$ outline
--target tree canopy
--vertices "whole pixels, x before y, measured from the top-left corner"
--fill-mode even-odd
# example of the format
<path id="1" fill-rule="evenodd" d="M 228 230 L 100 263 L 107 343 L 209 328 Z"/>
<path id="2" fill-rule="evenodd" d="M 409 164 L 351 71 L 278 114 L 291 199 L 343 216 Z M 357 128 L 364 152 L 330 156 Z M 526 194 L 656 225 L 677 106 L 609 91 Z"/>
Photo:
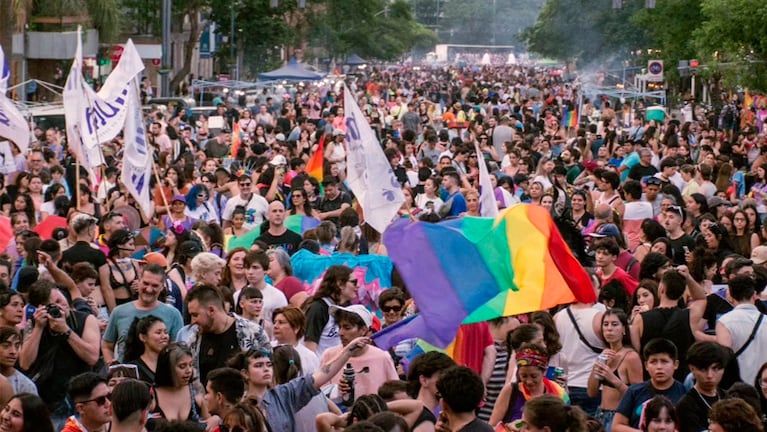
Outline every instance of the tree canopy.
<path id="1" fill-rule="evenodd" d="M 635 66 L 643 66 L 650 57 L 663 59 L 672 77 L 677 74 L 675 67 L 680 60 L 698 59 L 705 68 L 700 72 L 724 77 L 732 83 L 765 89 L 765 63 L 767 55 L 767 10 L 761 3 L 748 0 L 691 0 L 655 1 L 655 8 L 647 8 L 644 1 L 623 1 L 621 9 L 613 9 L 613 0 L 546 0 L 542 10 L 533 26 L 525 31 L 524 38 L 530 51 L 549 57 L 567 61 L 576 61 L 579 66 L 592 63 L 606 65 L 628 62 Z"/>

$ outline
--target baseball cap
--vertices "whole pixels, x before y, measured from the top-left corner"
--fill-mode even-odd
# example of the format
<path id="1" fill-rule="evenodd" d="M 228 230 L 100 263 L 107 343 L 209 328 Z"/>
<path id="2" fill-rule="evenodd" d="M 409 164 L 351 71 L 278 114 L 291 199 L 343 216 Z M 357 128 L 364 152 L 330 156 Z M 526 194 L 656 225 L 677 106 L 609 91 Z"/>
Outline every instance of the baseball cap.
<path id="1" fill-rule="evenodd" d="M 767 262 L 767 246 L 758 246 L 752 250 L 751 255 L 751 261 L 755 264 L 759 265 Z"/>
<path id="2" fill-rule="evenodd" d="M 284 134 L 282 133 L 278 133 L 277 135 L 276 133 L 275 139 L 278 141 L 285 141 L 286 138 Z"/>
<path id="3" fill-rule="evenodd" d="M 344 131 L 340 129 L 334 129 L 332 133 L 332 134 L 335 138 L 335 136 L 345 135 Z"/>
<path id="4" fill-rule="evenodd" d="M 714 208 L 719 206 L 722 205 L 730 206 L 732 204 L 731 203 L 718 196 L 713 196 L 707 199 L 707 203 L 709 208 Z"/>
<path id="5" fill-rule="evenodd" d="M 597 170 L 595 169 L 599 168 L 599 164 L 595 161 L 591 160 L 585 160 L 587 161 L 583 161 L 582 165 L 583 165 L 585 170 L 592 171 Z"/>
<path id="6" fill-rule="evenodd" d="M 178 250 L 179 255 L 183 255 L 189 258 L 192 258 L 203 251 L 201 246 L 198 241 L 192 240 L 187 240 L 179 245 Z"/>
<path id="7" fill-rule="evenodd" d="M 144 255 L 143 259 L 146 263 L 159 265 L 163 267 L 167 267 L 168 265 L 167 259 L 161 254 L 157 252 L 149 252 Z"/>
<path id="8" fill-rule="evenodd" d="M 589 234 L 589 236 L 597 238 L 613 237 L 617 238 L 621 237 L 620 231 L 616 225 L 612 224 L 602 224 L 597 228 L 595 232 Z"/>
<path id="9" fill-rule="evenodd" d="M 185 203 L 186 201 L 185 196 L 180 194 L 176 195 L 175 195 L 172 200 L 171 203 L 179 201 Z"/>
<path id="10" fill-rule="evenodd" d="M 662 186 L 663 183 L 662 180 L 656 177 L 650 177 L 645 181 L 646 185 L 649 185 Z"/>
<path id="11" fill-rule="evenodd" d="M 280 154 L 274 156 L 270 162 L 268 163 L 274 166 L 278 166 L 287 165 L 287 161 L 285 156 Z"/>
<path id="12" fill-rule="evenodd" d="M 373 315 L 366 307 L 362 305 L 357 304 L 344 307 L 335 305 L 330 305 L 330 312 L 333 313 L 338 310 L 342 310 L 346 312 L 354 314 L 360 317 L 363 321 L 367 327 L 371 327 L 373 320 Z"/>

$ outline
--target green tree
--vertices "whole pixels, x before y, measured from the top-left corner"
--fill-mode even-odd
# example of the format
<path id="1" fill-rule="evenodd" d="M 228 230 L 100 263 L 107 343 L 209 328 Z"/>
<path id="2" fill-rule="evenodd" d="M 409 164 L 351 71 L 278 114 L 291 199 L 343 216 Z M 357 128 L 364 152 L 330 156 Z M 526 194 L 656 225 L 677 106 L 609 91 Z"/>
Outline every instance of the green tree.
<path id="1" fill-rule="evenodd" d="M 279 2 L 278 8 L 271 8 L 269 0 L 241 0 L 234 2 L 230 0 L 211 0 L 211 19 L 217 23 L 218 33 L 229 38 L 226 43 L 220 46 L 216 54 L 220 65 L 234 64 L 237 58 L 230 58 L 231 43 L 235 43 L 235 53 L 238 47 L 243 47 L 242 51 L 244 68 L 259 71 L 264 71 L 276 65 L 280 60 L 280 51 L 274 47 L 281 48 L 292 45 L 299 32 L 294 33 L 288 22 L 294 14 L 298 14 L 296 2 L 284 0 Z M 235 17 L 234 40 L 230 37 L 232 12 Z M 241 75 L 248 75 L 242 71 Z"/>
<path id="2" fill-rule="evenodd" d="M 664 60 L 665 64 L 671 66 L 666 68 L 668 74 L 666 79 L 678 77 L 678 72 L 673 66 L 678 64 L 679 60 L 687 60 L 696 58 L 697 54 L 691 35 L 691 30 L 699 26 L 703 18 L 701 11 L 701 0 L 678 0 L 673 2 L 665 1 L 656 3 L 656 9 L 639 9 L 630 20 L 643 33 L 649 42 L 649 46 L 660 49 L 660 57 Z"/>
<path id="3" fill-rule="evenodd" d="M 699 57 L 712 69 L 721 74 L 730 85 L 740 85 L 763 90 L 767 90 L 767 20 L 767 10 L 762 3 L 748 0 L 700 0 L 700 11 L 702 23 L 693 33 L 691 44 L 696 50 Z"/>
<path id="4" fill-rule="evenodd" d="M 48 31 L 59 31 L 70 30 L 74 24 L 64 22 L 63 17 L 72 17 L 77 18 L 78 23 L 91 26 L 99 31 L 100 41 L 105 42 L 112 42 L 120 35 L 122 21 L 121 6 L 119 0 L 11 0 L 11 6 L 15 19 L 16 31 L 23 31 L 28 24 L 31 30 Z M 50 18 L 60 19 L 58 23 L 47 20 L 43 23 L 34 23 L 35 18 L 41 19 Z"/>
<path id="5" fill-rule="evenodd" d="M 452 44 L 497 45 L 516 45 L 522 43 L 521 32 L 528 27 L 534 24 L 544 4 L 544 0 L 528 0 L 521 2 L 516 2 L 500 0 L 446 0 L 443 5 L 444 17 L 441 23 L 439 32 L 441 41 Z"/>
<path id="6" fill-rule="evenodd" d="M 433 32 L 415 22 L 412 13 L 412 5 L 402 0 L 391 2 L 384 0 L 324 0 L 319 3 L 318 11 L 310 19 L 311 34 L 314 41 L 327 49 L 330 57 L 340 59 L 349 54 L 356 53 L 364 57 L 385 60 L 393 60 L 399 58 L 416 44 L 425 40 L 436 41 Z"/>
<path id="7" fill-rule="evenodd" d="M 642 2 L 624 2 L 622 9 L 613 9 L 611 0 L 588 1 L 582 0 L 547 0 L 544 5 L 534 25 L 526 29 L 523 36 L 529 50 L 543 56 L 566 61 L 576 60 L 581 64 L 588 64 L 594 62 L 607 63 L 625 60 L 631 51 L 644 48 L 648 45 L 643 33 L 629 20 L 640 7 Z"/>
<path id="8" fill-rule="evenodd" d="M 176 89 L 179 85 L 190 73 L 194 51 L 198 44 L 202 28 L 200 21 L 200 14 L 210 6 L 210 0 L 173 0 L 173 16 L 175 23 L 174 28 L 182 29 L 186 19 L 189 23 L 188 32 L 188 36 L 185 42 L 185 46 L 183 62 L 181 69 L 177 71 L 171 80 L 169 86 L 170 89 Z"/>

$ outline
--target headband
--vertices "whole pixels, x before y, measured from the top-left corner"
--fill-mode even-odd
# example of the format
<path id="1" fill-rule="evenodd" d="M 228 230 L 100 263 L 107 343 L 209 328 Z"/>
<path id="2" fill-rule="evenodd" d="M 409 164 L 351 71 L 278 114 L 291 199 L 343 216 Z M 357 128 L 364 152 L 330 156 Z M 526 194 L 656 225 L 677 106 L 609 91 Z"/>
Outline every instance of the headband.
<path id="1" fill-rule="evenodd" d="M 534 366 L 542 369 L 546 369 L 548 365 L 548 356 L 535 349 L 531 348 L 523 348 L 516 353 L 516 363 L 518 367 L 525 366 Z"/>

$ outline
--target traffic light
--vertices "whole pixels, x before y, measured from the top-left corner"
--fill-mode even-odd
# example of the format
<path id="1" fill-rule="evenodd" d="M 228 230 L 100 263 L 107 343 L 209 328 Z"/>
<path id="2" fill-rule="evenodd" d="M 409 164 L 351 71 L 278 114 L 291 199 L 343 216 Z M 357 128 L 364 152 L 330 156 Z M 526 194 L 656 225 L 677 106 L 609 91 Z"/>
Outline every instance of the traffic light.
<path id="1" fill-rule="evenodd" d="M 693 74 L 695 74 L 699 65 L 699 61 L 696 59 L 691 59 L 689 62 L 690 72 Z"/>

